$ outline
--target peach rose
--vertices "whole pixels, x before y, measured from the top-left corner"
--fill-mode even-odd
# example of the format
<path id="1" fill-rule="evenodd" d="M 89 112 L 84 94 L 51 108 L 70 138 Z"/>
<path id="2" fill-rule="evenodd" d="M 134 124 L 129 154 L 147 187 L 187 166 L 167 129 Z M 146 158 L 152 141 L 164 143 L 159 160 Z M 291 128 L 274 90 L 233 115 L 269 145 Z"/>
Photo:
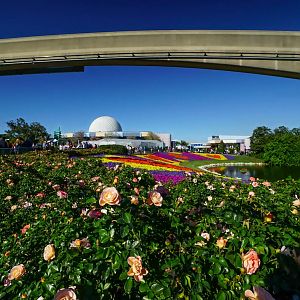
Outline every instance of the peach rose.
<path id="1" fill-rule="evenodd" d="M 54 298 L 54 300 L 77 300 L 77 297 L 74 291 L 74 289 L 70 288 L 66 288 L 68 289 L 60 289 L 56 294 Z"/>
<path id="2" fill-rule="evenodd" d="M 271 185 L 271 183 L 267 181 L 264 181 L 262 184 L 267 187 L 270 187 Z"/>
<path id="3" fill-rule="evenodd" d="M 118 184 L 119 179 L 118 176 L 115 176 L 114 181 L 113 179 L 113 184 Z"/>
<path id="4" fill-rule="evenodd" d="M 162 204 L 163 198 L 159 192 L 155 191 L 149 193 L 149 197 L 147 202 L 149 205 L 153 205 L 154 203 L 154 205 L 159 207 L 163 205 Z"/>
<path id="5" fill-rule="evenodd" d="M 293 201 L 293 206 L 297 207 L 300 206 L 300 200 L 298 199 Z"/>
<path id="6" fill-rule="evenodd" d="M 129 276 L 134 276 L 134 279 L 138 282 L 140 282 L 143 278 L 143 276 L 148 274 L 148 271 L 142 267 L 142 261 L 140 256 L 135 256 L 137 257 L 129 257 L 127 261 L 130 266 L 130 268 L 127 274 Z"/>
<path id="7" fill-rule="evenodd" d="M 253 177 L 251 177 L 248 179 L 252 182 L 256 181 L 257 180 Z"/>
<path id="8" fill-rule="evenodd" d="M 71 242 L 70 244 L 70 248 L 84 248 L 88 249 L 92 246 L 91 245 L 88 239 L 89 238 L 84 238 L 82 239 L 77 239 Z"/>
<path id="9" fill-rule="evenodd" d="M 11 280 L 15 279 L 17 280 L 21 278 L 24 274 L 26 270 L 25 269 L 24 265 L 23 264 L 19 264 L 21 265 L 14 266 L 11 270 L 8 276 L 8 279 Z"/>
<path id="10" fill-rule="evenodd" d="M 222 237 L 218 239 L 216 243 L 217 247 L 219 247 L 221 249 L 225 247 L 227 243 L 227 239 L 225 239 Z"/>
<path id="11" fill-rule="evenodd" d="M 53 244 L 51 244 L 47 245 L 44 249 L 44 252 L 43 257 L 44 255 L 44 260 L 49 261 L 54 259 L 55 257 L 55 249 Z"/>
<path id="12" fill-rule="evenodd" d="M 245 297 L 249 298 L 251 300 L 275 300 L 271 295 L 271 294 L 264 289 L 258 286 L 254 286 L 253 289 L 254 292 L 253 292 L 250 290 L 246 290 L 245 293 Z"/>
<path id="13" fill-rule="evenodd" d="M 114 205 L 119 205 L 121 198 L 118 192 L 115 187 L 107 187 L 101 193 L 99 202 L 100 206 L 104 206 L 105 204 Z"/>
<path id="14" fill-rule="evenodd" d="M 248 197 L 254 197 L 255 195 L 256 194 L 252 191 L 251 190 L 248 194 Z"/>
<path id="15" fill-rule="evenodd" d="M 245 254 L 242 254 L 242 263 L 243 267 L 248 275 L 254 274 L 259 267 L 260 265 L 260 260 L 257 253 L 252 249 Z"/>

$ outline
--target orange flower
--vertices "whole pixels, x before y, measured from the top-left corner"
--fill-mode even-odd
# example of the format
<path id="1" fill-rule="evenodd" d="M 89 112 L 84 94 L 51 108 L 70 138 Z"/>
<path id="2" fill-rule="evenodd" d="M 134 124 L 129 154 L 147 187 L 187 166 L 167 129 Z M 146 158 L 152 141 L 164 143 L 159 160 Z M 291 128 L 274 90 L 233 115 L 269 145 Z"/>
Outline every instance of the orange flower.
<path id="1" fill-rule="evenodd" d="M 257 253 L 252 249 L 245 254 L 246 255 L 242 254 L 242 261 L 243 267 L 246 271 L 246 273 L 250 275 L 255 273 L 258 268 L 260 265 L 260 260 Z"/>
<path id="2" fill-rule="evenodd" d="M 154 203 L 154 205 L 159 207 L 162 206 L 162 202 L 163 198 L 159 192 L 155 191 L 151 192 L 150 191 L 149 197 L 147 202 L 149 205 L 153 205 Z"/>
<path id="3" fill-rule="evenodd" d="M 114 205 L 119 205 L 121 198 L 118 192 L 115 187 L 107 187 L 101 193 L 99 202 L 100 206 L 104 206 L 105 204 Z"/>
<path id="4" fill-rule="evenodd" d="M 225 247 L 227 243 L 227 239 L 225 239 L 222 237 L 218 239 L 216 243 L 217 247 L 219 247 L 221 249 Z"/>
<path id="5" fill-rule="evenodd" d="M 139 203 L 138 197 L 136 196 L 131 196 L 131 201 L 130 199 L 131 203 L 131 204 L 138 205 Z"/>
<path id="6" fill-rule="evenodd" d="M 55 257 L 55 249 L 53 244 L 51 244 L 47 245 L 44 249 L 44 252 L 43 257 L 44 255 L 44 260 L 49 261 L 54 259 Z"/>
<path id="7" fill-rule="evenodd" d="M 8 276 L 8 279 L 11 280 L 15 279 L 17 280 L 21 278 L 24 274 L 26 270 L 25 269 L 24 265 L 23 264 L 19 264 L 21 265 L 14 266 L 11 270 Z"/>
<path id="8" fill-rule="evenodd" d="M 113 184 L 118 184 L 119 179 L 118 176 L 115 176 L 114 181 L 113 179 Z"/>
<path id="9" fill-rule="evenodd" d="M 245 297 L 249 298 L 251 300 L 275 300 L 271 295 L 269 292 L 262 288 L 258 286 L 254 286 L 253 289 L 254 292 L 253 292 L 250 290 L 246 290 L 245 293 Z"/>
<path id="10" fill-rule="evenodd" d="M 56 294 L 54 298 L 54 300 L 77 300 L 77 297 L 74 291 L 74 289 L 70 288 L 66 288 L 68 289 L 60 289 Z"/>
<path id="11" fill-rule="evenodd" d="M 138 282 L 140 282 L 143 278 L 143 276 L 148 274 L 148 271 L 142 267 L 142 261 L 140 256 L 135 256 L 137 257 L 129 257 L 127 261 L 130 266 L 130 268 L 127 274 L 129 276 L 134 276 L 134 279 Z"/>

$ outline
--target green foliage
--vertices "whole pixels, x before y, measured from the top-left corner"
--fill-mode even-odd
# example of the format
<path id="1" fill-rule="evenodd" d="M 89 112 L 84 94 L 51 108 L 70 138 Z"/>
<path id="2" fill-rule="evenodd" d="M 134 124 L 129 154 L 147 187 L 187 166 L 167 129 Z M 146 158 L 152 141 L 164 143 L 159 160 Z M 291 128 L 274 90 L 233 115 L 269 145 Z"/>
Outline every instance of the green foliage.
<path id="1" fill-rule="evenodd" d="M 11 121 L 7 122 L 7 127 L 8 125 L 9 130 L 6 131 L 7 138 L 14 141 L 14 140 L 18 139 L 24 141 L 29 140 L 32 142 L 41 142 L 48 138 L 49 136 L 44 126 L 37 122 L 33 122 L 29 125 L 23 118 L 19 118 L 15 121 Z"/>
<path id="2" fill-rule="evenodd" d="M 258 157 L 263 158 L 266 163 L 277 166 L 300 166 L 300 128 L 294 128 L 291 130 L 284 126 L 280 126 L 277 128 L 275 128 L 273 132 L 267 127 L 263 126 L 255 129 L 251 137 L 251 151 Z"/>
<path id="3" fill-rule="evenodd" d="M 300 166 L 300 138 L 297 136 L 290 133 L 282 133 L 275 135 L 271 142 L 266 145 L 263 157 L 266 162 L 272 165 L 283 166 Z"/>
<path id="4" fill-rule="evenodd" d="M 64 153 L 41 152 L 0 158 L 0 299 L 19 299 L 23 293 L 30 299 L 36 299 L 41 296 L 50 300 L 60 288 L 75 286 L 78 299 L 242 299 L 245 291 L 257 285 L 265 288 L 279 299 L 291 299 L 293 295 L 300 295 L 300 268 L 295 257 L 283 254 L 280 249 L 284 246 L 292 250 L 299 248 L 299 210 L 292 205 L 300 191 L 300 181 L 289 180 L 276 182 L 271 187 L 263 186 L 261 181 L 258 187 L 232 181 L 222 181 L 209 175 L 187 175 L 186 180 L 175 186 L 167 186 L 160 191 L 163 196 L 162 207 L 151 205 L 147 203 L 149 192 L 159 188 L 151 175 L 144 171 L 136 171 L 127 167 L 119 167 L 116 171 L 103 167 L 97 158 L 84 158 L 72 160 Z M 242 267 L 241 254 L 253 249 L 258 253 L 261 263 L 254 275 L 247 274 Z M 103 188 L 115 186 L 121 197 L 120 205 L 100 207 L 98 200 Z M 149 271 L 139 283 L 127 274 L 129 270 L 128 257 L 141 257 L 143 267 Z M 2 285 L 12 267 L 23 263 L 27 272 L 18 280 L 12 280 L 10 287 Z M 44 247 L 52 243 L 55 248 L 55 258 L 48 262 L 43 259 Z M 88 238 L 89 247 L 70 248 L 73 240 Z M 221 236 L 228 241 L 224 248 L 217 247 L 216 242 Z M 68 193 L 68 198 L 58 198 L 56 187 Z M 138 189 L 139 205 L 131 204 L 131 196 L 136 195 Z M 270 222 L 264 218 L 270 211 L 274 217 Z M 28 223 L 31 227 L 22 235 L 21 230 Z M 203 232 L 211 235 L 208 241 L 203 236 Z M 249 191 L 255 191 L 255 196 L 249 197 Z M 90 212 L 99 212 L 94 217 Z"/>
<path id="5" fill-rule="evenodd" d="M 272 136 L 272 132 L 271 129 L 265 126 L 263 126 L 255 128 L 250 139 L 251 141 L 251 151 L 257 156 L 259 156 L 263 154 L 265 146 L 270 140 Z"/>

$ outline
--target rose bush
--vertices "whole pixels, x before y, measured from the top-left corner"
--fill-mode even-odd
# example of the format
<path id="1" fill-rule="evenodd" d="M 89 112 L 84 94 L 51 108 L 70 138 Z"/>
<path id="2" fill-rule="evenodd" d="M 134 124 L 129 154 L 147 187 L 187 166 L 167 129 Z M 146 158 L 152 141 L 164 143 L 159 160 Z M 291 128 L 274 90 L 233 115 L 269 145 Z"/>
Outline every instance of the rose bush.
<path id="1" fill-rule="evenodd" d="M 238 299 L 248 297 L 256 299 L 262 290 L 275 299 L 289 299 L 300 295 L 299 236 L 300 228 L 299 209 L 300 182 L 289 179 L 266 185 L 263 180 L 254 180 L 257 185 L 229 180 L 223 181 L 212 176 L 186 173 L 184 180 L 176 185 L 158 183 L 148 172 L 121 166 L 115 169 L 105 168 L 97 158 L 70 159 L 67 155 L 59 153 L 41 152 L 0 158 L 0 299 L 19 299 L 23 297 L 30 299 L 60 299 L 64 297 L 76 299 Z M 67 197 L 58 196 L 57 191 L 63 191 Z"/>

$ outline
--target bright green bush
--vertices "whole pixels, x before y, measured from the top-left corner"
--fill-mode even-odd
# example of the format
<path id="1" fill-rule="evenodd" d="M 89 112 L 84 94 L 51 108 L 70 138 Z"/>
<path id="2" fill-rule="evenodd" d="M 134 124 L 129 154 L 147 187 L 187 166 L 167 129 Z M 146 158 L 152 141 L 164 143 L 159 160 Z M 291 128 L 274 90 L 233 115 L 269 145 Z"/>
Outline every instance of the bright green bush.
<path id="1" fill-rule="evenodd" d="M 291 179 L 277 182 L 268 187 L 259 182 L 257 187 L 247 184 L 218 180 L 209 175 L 187 175 L 186 180 L 175 186 L 159 187 L 150 174 L 122 166 L 115 170 L 107 170 L 96 158 L 68 159 L 67 154 L 31 153 L 16 157 L 0 157 L 0 299 L 18 299 L 22 296 L 33 300 L 41 296 L 51 300 L 59 289 L 75 286 L 78 299 L 241 299 L 246 290 L 256 286 L 264 287 L 278 299 L 291 299 L 292 295 L 300 295 L 300 279 L 299 257 L 281 252 L 283 246 L 292 250 L 299 248 L 299 235 L 300 227 L 296 195 L 300 196 L 300 182 Z M 127 258 L 141 256 L 143 267 L 149 271 L 140 283 L 126 273 L 130 270 Z M 121 198 L 120 205 L 99 207 L 99 197 L 105 187 L 115 187 Z M 250 276 L 242 266 L 242 254 L 252 249 L 256 251 L 260 260 L 260 267 Z M 11 280 L 11 285 L 3 286 L 13 266 L 24 264 L 26 273 L 18 279 Z M 148 205 L 149 193 L 159 191 L 163 198 L 162 206 Z M 55 258 L 46 262 L 43 257 L 44 248 L 51 243 L 55 248 Z M 72 248 L 75 240 L 88 238 L 88 244 L 77 242 L 78 247 Z M 221 237 L 228 242 L 223 248 L 216 246 Z M 138 196 L 138 205 L 131 203 L 132 196 Z M 67 192 L 67 198 L 59 198 L 65 194 L 57 191 Z M 24 225 L 31 225 L 25 233 Z"/>

